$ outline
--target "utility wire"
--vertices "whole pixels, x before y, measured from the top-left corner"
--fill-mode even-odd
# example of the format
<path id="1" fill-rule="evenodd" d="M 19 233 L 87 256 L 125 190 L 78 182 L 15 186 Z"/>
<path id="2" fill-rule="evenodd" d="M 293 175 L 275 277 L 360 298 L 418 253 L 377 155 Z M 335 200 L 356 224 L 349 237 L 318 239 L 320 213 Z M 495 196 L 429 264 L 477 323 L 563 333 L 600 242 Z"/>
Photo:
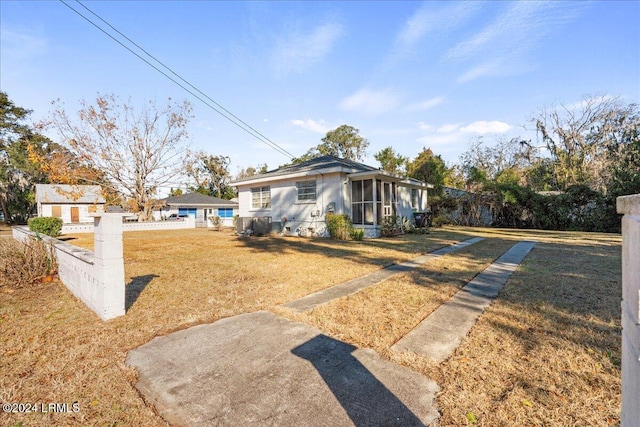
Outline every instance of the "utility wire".
<path id="1" fill-rule="evenodd" d="M 290 159 L 295 158 L 292 154 L 274 142 L 211 98 L 178 74 L 169 67 L 148 52 L 128 37 L 119 31 L 105 20 L 87 7 L 78 0 L 76 2 L 125 39 L 132 44 L 178 79 L 186 85 L 184 85 L 163 71 L 109 33 L 89 18 L 71 6 L 64 0 L 58 0 L 70 9 L 117 43 L 187 92 L 229 121 L 262 142 Z"/>

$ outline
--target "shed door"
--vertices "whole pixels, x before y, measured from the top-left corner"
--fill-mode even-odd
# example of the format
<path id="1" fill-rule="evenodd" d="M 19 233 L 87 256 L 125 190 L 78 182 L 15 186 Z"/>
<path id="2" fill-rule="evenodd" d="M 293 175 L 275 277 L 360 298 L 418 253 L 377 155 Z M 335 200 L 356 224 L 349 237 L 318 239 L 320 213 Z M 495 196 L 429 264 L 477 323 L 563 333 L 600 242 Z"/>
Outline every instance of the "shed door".
<path id="1" fill-rule="evenodd" d="M 79 208 L 77 207 L 71 207 L 71 222 L 74 223 L 78 223 L 79 221 Z"/>

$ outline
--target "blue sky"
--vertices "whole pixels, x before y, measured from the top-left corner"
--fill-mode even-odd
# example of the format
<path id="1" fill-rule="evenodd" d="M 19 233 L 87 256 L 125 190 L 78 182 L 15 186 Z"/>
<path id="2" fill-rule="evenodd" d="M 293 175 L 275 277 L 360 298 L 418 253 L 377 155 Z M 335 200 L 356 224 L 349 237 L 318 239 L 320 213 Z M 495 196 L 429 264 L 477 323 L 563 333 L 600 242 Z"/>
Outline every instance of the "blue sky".
<path id="1" fill-rule="evenodd" d="M 574 105 L 587 96 L 602 94 L 621 97 L 624 102 L 640 102 L 640 2 L 370 2 L 215 2 L 93 1 L 84 4 L 227 109 L 296 156 L 317 145 L 326 132 L 342 124 L 354 125 L 371 143 L 365 162 L 377 166 L 372 154 L 388 145 L 411 159 L 427 146 L 449 163 L 455 162 L 474 137 L 483 136 L 488 143 L 499 137 L 535 137 L 535 133 L 524 128 L 540 108 L 559 103 Z M 17 105 L 34 110 L 32 117 L 36 121 L 48 115 L 51 100 L 61 99 L 70 111 L 77 111 L 79 99 L 93 100 L 98 93 L 112 93 L 137 105 L 149 99 L 162 103 L 168 98 L 191 100 L 195 116 L 190 124 L 190 148 L 231 157 L 231 170 L 266 162 L 271 169 L 289 160 L 224 119 L 90 25 L 59 1 L 0 1 L 0 86 Z"/>

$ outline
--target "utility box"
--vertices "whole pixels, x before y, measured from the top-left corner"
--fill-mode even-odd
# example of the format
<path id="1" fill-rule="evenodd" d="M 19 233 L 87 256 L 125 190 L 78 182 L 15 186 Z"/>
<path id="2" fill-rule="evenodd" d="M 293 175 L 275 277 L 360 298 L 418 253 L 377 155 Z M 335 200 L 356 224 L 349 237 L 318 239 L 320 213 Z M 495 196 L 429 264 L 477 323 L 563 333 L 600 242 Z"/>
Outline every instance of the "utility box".
<path id="1" fill-rule="evenodd" d="M 236 228 L 237 233 L 241 235 L 251 235 L 262 236 L 270 234 L 272 231 L 273 225 L 271 217 L 239 217 L 237 221 Z"/>
<path id="2" fill-rule="evenodd" d="M 257 236 L 263 236 L 271 233 L 272 229 L 272 217 L 254 217 L 252 223 L 253 234 Z"/>

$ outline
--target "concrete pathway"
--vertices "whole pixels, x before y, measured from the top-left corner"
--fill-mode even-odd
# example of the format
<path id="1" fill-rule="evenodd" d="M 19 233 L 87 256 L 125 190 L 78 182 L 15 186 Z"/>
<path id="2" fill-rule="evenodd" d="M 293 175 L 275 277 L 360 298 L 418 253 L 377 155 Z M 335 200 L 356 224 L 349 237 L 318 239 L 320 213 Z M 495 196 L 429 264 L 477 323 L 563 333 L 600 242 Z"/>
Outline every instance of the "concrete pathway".
<path id="1" fill-rule="evenodd" d="M 327 303 L 337 298 L 344 297 L 356 293 L 362 289 L 379 283 L 399 273 L 408 271 L 436 258 L 449 254 L 469 246 L 483 240 L 483 238 L 473 238 L 462 242 L 442 248 L 409 261 L 387 267 L 366 275 L 331 287 L 295 300 L 282 305 L 296 312 L 300 312 L 312 309 L 319 305 Z"/>
<path id="2" fill-rule="evenodd" d="M 519 242 L 510 249 L 457 293 L 452 298 L 437 309 L 404 337 L 391 347 L 394 351 L 404 351 L 408 350 L 424 356 L 435 363 L 439 363 L 446 359 L 452 354 L 483 312 L 498 294 L 508 279 L 535 244 L 534 242 Z"/>
<path id="3" fill-rule="evenodd" d="M 383 359 L 371 349 L 358 349 L 346 343 L 327 337 L 311 326 L 278 317 L 268 312 L 262 311 L 219 320 L 212 324 L 197 326 L 157 338 L 142 346 L 129 352 L 126 363 L 137 368 L 139 372 L 138 388 L 147 402 L 151 403 L 165 420 L 174 425 L 215 426 L 257 425 L 262 426 L 414 426 L 435 425 L 438 418 L 434 400 L 439 387 L 432 381 L 413 371 Z"/>

